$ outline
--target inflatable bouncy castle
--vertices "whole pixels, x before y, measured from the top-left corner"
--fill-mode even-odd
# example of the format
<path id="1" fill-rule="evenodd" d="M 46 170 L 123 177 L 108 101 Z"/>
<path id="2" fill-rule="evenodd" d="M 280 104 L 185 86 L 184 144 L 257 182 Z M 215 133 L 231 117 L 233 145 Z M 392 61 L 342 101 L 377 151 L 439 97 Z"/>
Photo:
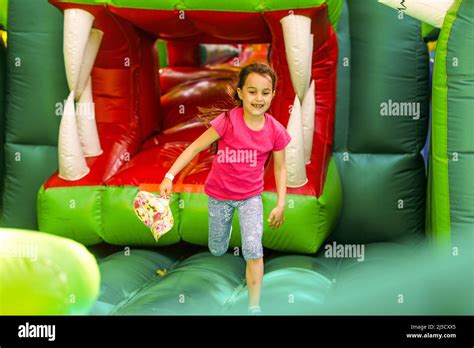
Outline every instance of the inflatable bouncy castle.
<path id="1" fill-rule="evenodd" d="M 1 10 L 2 39 L 0 88 L 2 149 L 1 258 L 1 314 L 80 314 L 133 315 L 246 314 L 247 292 L 238 217 L 234 215 L 229 253 L 218 257 L 209 254 L 207 197 L 203 189 L 214 156 L 209 149 L 201 152 L 176 176 L 170 206 L 174 220 L 173 228 L 157 241 L 135 215 L 133 202 L 139 191 L 157 192 L 162 178 L 182 151 L 207 129 L 199 114 L 201 108 L 232 108 L 231 91 L 240 68 L 255 61 L 272 65 L 279 80 L 270 112 L 289 132 L 293 140 L 285 151 L 288 171 L 285 224 L 277 230 L 264 226 L 265 270 L 262 294 L 263 314 L 472 314 L 474 310 L 472 271 L 474 220 L 473 151 L 474 66 L 470 55 L 473 41 L 474 7 L 466 0 L 446 0 L 428 9 L 422 0 L 405 1 L 403 6 L 390 0 L 213 1 L 197 0 L 143 1 L 121 0 L 9 0 Z M 277 200 L 272 158 L 265 163 L 263 202 L 265 220 Z M 442 280 L 444 289 L 435 286 Z"/>

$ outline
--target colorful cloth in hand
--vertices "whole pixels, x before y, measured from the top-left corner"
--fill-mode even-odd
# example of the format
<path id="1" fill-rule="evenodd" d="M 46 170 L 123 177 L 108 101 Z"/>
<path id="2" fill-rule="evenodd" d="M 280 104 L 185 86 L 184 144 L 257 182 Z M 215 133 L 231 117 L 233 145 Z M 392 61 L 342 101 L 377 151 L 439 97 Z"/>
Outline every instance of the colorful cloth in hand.
<path id="1" fill-rule="evenodd" d="M 166 233 L 172 229 L 174 222 L 171 210 L 169 206 L 169 200 L 153 193 L 144 191 L 139 191 L 134 201 L 134 210 L 139 219 L 148 227 L 149 227 L 156 241 Z"/>

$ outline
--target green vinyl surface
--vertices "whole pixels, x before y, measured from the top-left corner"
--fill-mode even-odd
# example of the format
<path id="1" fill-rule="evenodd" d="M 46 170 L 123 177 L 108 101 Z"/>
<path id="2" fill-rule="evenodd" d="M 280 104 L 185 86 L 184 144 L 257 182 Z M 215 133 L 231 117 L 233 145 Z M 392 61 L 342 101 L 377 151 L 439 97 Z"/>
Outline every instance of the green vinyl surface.
<path id="1" fill-rule="evenodd" d="M 188 243 L 204 246 L 208 245 L 208 218 L 207 195 L 198 193 L 173 193 L 170 205 L 174 220 L 173 228 L 156 242 L 148 228 L 137 217 L 133 208 L 133 201 L 138 191 L 137 187 L 123 186 L 90 186 L 86 187 L 41 188 L 38 194 L 38 219 L 40 230 L 73 239 L 87 245 L 93 245 L 103 242 L 116 245 L 148 246 L 153 247 L 174 244 L 182 240 Z M 326 182 L 321 197 L 298 195 L 287 195 L 287 206 L 285 210 L 285 224 L 277 230 L 271 229 L 265 221 L 278 201 L 275 193 L 263 192 L 264 226 L 263 245 L 269 249 L 290 252 L 315 253 L 337 224 L 342 202 L 342 194 L 339 177 L 334 159 L 329 164 Z M 240 247 L 241 242 L 237 211 L 234 212 L 233 230 L 230 247 Z"/>
<path id="2" fill-rule="evenodd" d="M 474 42 L 473 28 L 474 24 L 474 8 L 469 1 L 456 0 L 446 16 L 437 45 L 433 77 L 433 101 L 432 142 L 430 162 L 432 166 L 430 173 L 430 201 L 428 206 L 430 210 L 429 234 L 437 240 L 443 242 L 448 242 L 457 234 L 467 234 L 473 237 L 474 212 L 472 208 L 474 204 L 474 184 L 472 179 L 474 174 L 474 124 L 472 117 L 474 105 L 474 64 L 472 58 L 472 49 Z"/>

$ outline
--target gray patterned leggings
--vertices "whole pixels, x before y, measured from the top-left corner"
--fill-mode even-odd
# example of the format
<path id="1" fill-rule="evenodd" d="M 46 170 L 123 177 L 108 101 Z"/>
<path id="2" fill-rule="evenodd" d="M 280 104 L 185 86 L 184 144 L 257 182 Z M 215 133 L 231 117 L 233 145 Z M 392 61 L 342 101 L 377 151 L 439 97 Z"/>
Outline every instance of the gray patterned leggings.
<path id="1" fill-rule="evenodd" d="M 232 222 L 235 208 L 237 208 L 242 240 L 242 253 L 245 260 L 256 259 L 263 256 L 262 238 L 263 230 L 263 213 L 262 196 L 261 194 L 242 200 L 219 200 L 209 196 L 208 198 L 209 224 L 209 237 L 208 244 L 210 252 L 217 257 L 227 252 L 230 240 L 232 229 Z"/>

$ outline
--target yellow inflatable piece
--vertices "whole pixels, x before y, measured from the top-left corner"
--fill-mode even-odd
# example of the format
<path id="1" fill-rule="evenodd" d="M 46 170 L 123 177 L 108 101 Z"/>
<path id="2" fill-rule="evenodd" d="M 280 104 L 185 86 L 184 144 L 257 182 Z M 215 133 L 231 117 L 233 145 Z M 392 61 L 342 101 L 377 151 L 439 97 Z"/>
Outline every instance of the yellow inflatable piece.
<path id="1" fill-rule="evenodd" d="M 87 314 L 98 297 L 100 288 L 100 275 L 97 263 L 93 255 L 81 244 L 69 239 L 40 232 L 14 229 L 0 229 L 0 315 L 64 315 Z"/>

